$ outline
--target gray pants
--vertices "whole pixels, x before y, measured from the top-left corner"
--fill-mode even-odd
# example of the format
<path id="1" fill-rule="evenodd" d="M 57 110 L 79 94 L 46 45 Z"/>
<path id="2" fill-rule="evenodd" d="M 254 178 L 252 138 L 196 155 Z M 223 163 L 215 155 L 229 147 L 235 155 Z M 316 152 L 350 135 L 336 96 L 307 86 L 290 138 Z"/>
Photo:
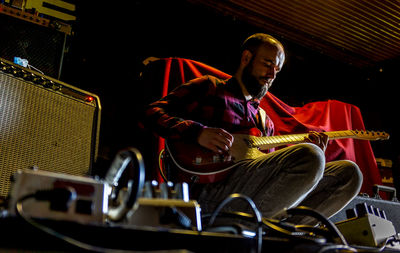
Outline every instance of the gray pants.
<path id="1" fill-rule="evenodd" d="M 222 181 L 204 186 L 198 198 L 203 213 L 211 213 L 219 203 L 232 193 L 241 193 L 248 196 L 254 201 L 264 217 L 272 217 L 284 209 L 300 205 L 309 207 L 329 217 L 338 212 L 359 193 L 362 183 L 362 175 L 357 165 L 353 162 L 345 160 L 326 163 L 323 151 L 317 146 L 313 144 L 300 144 L 284 148 L 253 160 L 242 161 L 227 178 Z M 248 206 L 244 201 L 235 200 L 227 205 L 231 211 L 248 211 Z M 309 223 L 311 219 L 299 219 L 303 224 Z"/>

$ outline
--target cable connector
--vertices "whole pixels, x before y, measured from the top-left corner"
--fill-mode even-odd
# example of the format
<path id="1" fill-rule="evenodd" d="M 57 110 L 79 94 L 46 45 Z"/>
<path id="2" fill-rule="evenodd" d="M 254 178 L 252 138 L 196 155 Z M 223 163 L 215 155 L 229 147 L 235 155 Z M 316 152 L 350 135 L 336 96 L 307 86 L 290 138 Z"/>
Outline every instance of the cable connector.
<path id="1" fill-rule="evenodd" d="M 14 63 L 24 67 L 27 68 L 29 65 L 29 61 L 27 59 L 23 59 L 19 57 L 14 57 Z"/>

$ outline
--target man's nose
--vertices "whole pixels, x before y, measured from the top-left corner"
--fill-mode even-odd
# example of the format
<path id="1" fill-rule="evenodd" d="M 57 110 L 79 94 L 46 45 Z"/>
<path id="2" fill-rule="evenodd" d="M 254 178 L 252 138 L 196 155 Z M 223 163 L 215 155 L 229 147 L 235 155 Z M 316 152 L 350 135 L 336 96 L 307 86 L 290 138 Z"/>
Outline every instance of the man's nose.
<path id="1" fill-rule="evenodd" d="M 267 72 L 266 76 L 268 76 L 270 78 L 275 78 L 277 73 L 277 69 L 274 67 L 269 67 L 267 70 Z"/>

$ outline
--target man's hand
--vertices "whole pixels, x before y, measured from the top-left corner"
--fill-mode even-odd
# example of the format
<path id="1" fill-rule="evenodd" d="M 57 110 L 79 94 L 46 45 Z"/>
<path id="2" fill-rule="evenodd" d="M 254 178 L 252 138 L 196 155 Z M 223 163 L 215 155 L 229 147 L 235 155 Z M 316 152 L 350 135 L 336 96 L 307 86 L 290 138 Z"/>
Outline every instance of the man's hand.
<path id="1" fill-rule="evenodd" d="M 318 146 L 325 152 L 326 149 L 328 144 L 328 137 L 326 134 L 313 131 L 311 131 L 305 139 L 306 142 L 312 143 Z"/>
<path id="2" fill-rule="evenodd" d="M 228 152 L 233 143 L 234 137 L 229 133 L 223 129 L 219 128 L 209 128 L 205 127 L 201 132 L 197 140 L 200 145 L 213 151 L 220 154 Z"/>

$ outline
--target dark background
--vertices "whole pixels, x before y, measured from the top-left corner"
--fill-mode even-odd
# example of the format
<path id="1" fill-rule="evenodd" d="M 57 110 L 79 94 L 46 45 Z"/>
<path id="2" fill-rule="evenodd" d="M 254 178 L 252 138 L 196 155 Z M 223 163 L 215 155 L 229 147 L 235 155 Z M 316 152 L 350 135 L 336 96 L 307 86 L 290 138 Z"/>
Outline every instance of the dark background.
<path id="1" fill-rule="evenodd" d="M 226 72 L 232 74 L 239 47 L 243 40 L 255 32 L 273 33 L 251 25 L 236 17 L 221 13 L 200 5 L 192 4 L 182 0 L 168 1 L 141 0 L 120 2 L 116 4 L 104 1 L 77 1 L 77 20 L 73 25 L 74 35 L 68 36 L 60 80 L 96 94 L 100 96 L 102 107 L 102 119 L 100 137 L 100 157 L 97 171 L 100 175 L 117 151 L 128 146 L 133 146 L 142 151 L 148 166 L 153 166 L 154 156 L 152 149 L 154 142 L 150 134 L 137 127 L 138 116 L 144 105 L 160 97 L 161 88 L 159 83 L 143 82 L 147 78 L 142 61 L 148 57 L 182 57 L 200 61 Z M 383 142 L 371 142 L 376 156 L 393 160 L 396 167 L 399 154 L 397 129 L 399 125 L 397 118 L 398 104 L 397 88 L 398 82 L 397 73 L 398 59 L 380 63 L 371 67 L 361 68 L 353 66 L 351 62 L 336 61 L 317 49 L 306 48 L 279 37 L 286 50 L 286 63 L 270 91 L 290 106 L 300 106 L 313 101 L 334 99 L 353 104 L 360 108 L 364 118 L 366 129 L 385 131 L 391 134 L 391 140 Z"/>

